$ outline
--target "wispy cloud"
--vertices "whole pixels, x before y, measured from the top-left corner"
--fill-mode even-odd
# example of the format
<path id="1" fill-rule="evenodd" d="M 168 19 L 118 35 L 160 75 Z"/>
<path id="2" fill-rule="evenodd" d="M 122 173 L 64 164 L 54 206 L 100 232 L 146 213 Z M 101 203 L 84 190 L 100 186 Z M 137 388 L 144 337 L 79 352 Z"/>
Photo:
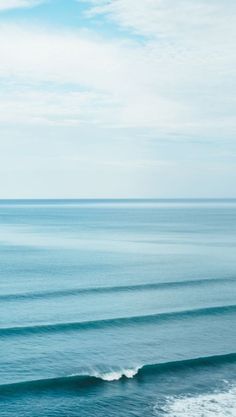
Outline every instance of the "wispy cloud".
<path id="1" fill-rule="evenodd" d="M 144 128 L 152 129 L 156 137 L 174 132 L 184 135 L 203 134 L 214 138 L 222 130 L 231 137 L 235 131 L 234 117 L 235 97 L 232 87 L 236 81 L 236 56 L 232 53 L 235 28 L 230 37 L 227 28 L 219 35 L 217 27 L 210 25 L 210 36 L 193 36 L 191 31 L 180 41 L 171 42 L 166 40 L 152 39 L 140 43 L 126 39 L 108 39 L 103 36 L 98 37 L 92 31 L 60 30 L 15 24 L 0 25 L 0 76 L 14 86 L 5 92 L 4 100 L 9 106 L 2 105 L 1 119 L 5 117 L 19 120 L 19 114 L 25 120 L 47 123 L 78 124 L 85 121 L 111 127 Z M 117 1 L 108 4 L 124 6 L 132 2 Z M 27 92 L 22 93 L 22 84 L 27 86 Z M 206 17 L 202 25 L 206 32 L 206 25 Z M 139 2 L 136 9 L 143 3 Z M 148 9 L 151 17 L 152 12 Z"/>
<path id="2" fill-rule="evenodd" d="M 25 125 L 78 126 L 85 123 L 101 124 L 102 110 L 104 105 L 109 106 L 105 96 L 95 94 L 91 92 L 85 92 L 57 91 L 51 92 L 43 90 L 31 88 L 27 90 L 18 88 L 15 92 L 14 89 L 1 94 L 0 101 L 0 123 L 11 123 L 14 119 L 14 123 L 18 125 Z"/>
<path id="3" fill-rule="evenodd" d="M 233 27 L 235 19 L 233 15 L 234 7 L 234 2 L 230 0 L 226 4 L 219 0 L 213 2 L 200 0 L 196 2 L 195 0 L 177 0 L 174 2 L 171 0 L 144 0 L 140 1 L 134 0 L 82 0 L 91 6 L 87 13 L 88 16 L 100 15 L 104 15 L 118 24 L 124 27 L 128 27 L 138 33 L 148 36 L 173 36 L 178 38 L 198 32 L 203 33 L 212 29 L 216 32 L 216 25 L 219 29 L 223 25 L 229 28 L 229 26 Z M 227 23 L 223 20 L 227 15 Z"/>
<path id="4" fill-rule="evenodd" d="M 3 11 L 5 11 L 11 9 L 23 8 L 32 7 L 39 5 L 39 4 L 44 2 L 44 0 L 0 0 L 0 12 Z"/>
<path id="5" fill-rule="evenodd" d="M 34 106 L 28 106 L 28 99 L 36 96 L 35 90 L 38 83 L 44 83 L 39 94 L 38 107 L 45 90 L 45 104 L 56 96 L 56 103 L 60 102 L 61 113 L 65 107 L 63 103 L 68 103 L 73 115 L 84 106 L 87 121 L 94 122 L 94 117 L 101 124 L 113 126 L 135 126 L 164 127 L 171 122 L 173 125 L 178 122 L 177 117 L 183 106 L 171 97 L 164 97 L 158 94 L 158 87 L 161 75 L 156 78 L 156 65 L 152 61 L 152 54 L 129 42 L 117 41 L 111 41 L 95 37 L 91 34 L 85 34 L 78 32 L 62 32 L 10 25 L 2 25 L 0 29 L 0 51 L 1 61 L 0 76 L 7 78 L 10 85 L 14 79 L 14 87 L 5 93 L 4 101 L 8 103 L 12 102 L 12 108 L 16 109 L 17 103 L 21 102 L 21 112 L 29 110 L 30 115 Z M 72 90 L 88 91 L 86 97 L 90 100 L 91 109 L 90 113 L 85 101 L 81 102 L 82 95 L 76 93 Z M 52 83 L 57 92 L 54 96 L 47 92 L 48 83 Z M 27 91 L 21 94 L 21 83 L 28 84 Z M 64 94 L 60 91 L 68 84 L 73 86 Z M 57 104 L 50 108 L 56 110 Z M 28 90 L 32 88 L 32 95 Z M 62 99 L 58 101 L 58 94 Z M 0 117 L 4 117 L 4 111 Z M 92 118 L 88 118 L 89 113 Z"/>

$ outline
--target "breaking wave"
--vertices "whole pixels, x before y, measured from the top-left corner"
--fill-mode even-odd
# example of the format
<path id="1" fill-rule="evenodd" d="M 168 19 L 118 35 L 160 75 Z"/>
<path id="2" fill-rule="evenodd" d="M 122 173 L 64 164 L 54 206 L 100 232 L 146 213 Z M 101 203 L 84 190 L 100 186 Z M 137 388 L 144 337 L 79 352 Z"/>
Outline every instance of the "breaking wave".
<path id="1" fill-rule="evenodd" d="M 118 371 L 114 371 L 102 373 L 95 373 L 94 376 L 103 380 L 108 382 L 117 381 L 123 378 L 127 378 L 130 379 L 137 375 L 139 369 L 138 367 L 136 368 L 125 369 Z"/>
<path id="2" fill-rule="evenodd" d="M 230 353 L 228 354 L 205 357 L 168 362 L 159 363 L 127 368 L 99 371 L 95 370 L 84 374 L 74 374 L 60 377 L 25 381 L 20 381 L 15 383 L 0 385 L 0 395 L 10 393 L 10 394 L 21 391 L 60 389 L 74 389 L 78 390 L 108 382 L 130 379 L 135 377 L 147 377 L 152 374 L 156 374 L 170 372 L 176 372 L 182 369 L 217 365 L 221 364 L 234 363 L 236 362 L 236 353 Z"/>

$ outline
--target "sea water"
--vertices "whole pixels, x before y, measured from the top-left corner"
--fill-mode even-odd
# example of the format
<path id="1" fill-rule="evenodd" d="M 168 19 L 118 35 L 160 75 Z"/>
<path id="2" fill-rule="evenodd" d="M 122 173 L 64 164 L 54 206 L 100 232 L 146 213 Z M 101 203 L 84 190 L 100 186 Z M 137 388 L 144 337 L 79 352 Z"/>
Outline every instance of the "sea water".
<path id="1" fill-rule="evenodd" d="M 236 417 L 236 200 L 69 200 L 1 201 L 0 207 L 0 416 L 5 417 L 73 417 L 137 416 L 196 417 Z"/>

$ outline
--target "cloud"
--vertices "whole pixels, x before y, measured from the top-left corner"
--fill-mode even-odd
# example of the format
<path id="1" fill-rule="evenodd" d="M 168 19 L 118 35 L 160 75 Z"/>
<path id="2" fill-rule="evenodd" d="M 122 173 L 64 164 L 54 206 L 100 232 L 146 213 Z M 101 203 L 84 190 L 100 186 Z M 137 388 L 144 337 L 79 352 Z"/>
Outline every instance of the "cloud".
<path id="1" fill-rule="evenodd" d="M 230 0 L 225 7 L 220 1 L 213 2 L 196 2 L 192 0 L 163 1 L 151 0 L 136 1 L 132 0 L 87 0 L 88 8 L 87 12 L 90 16 L 103 14 L 117 24 L 143 36 L 142 40 L 129 37 L 128 30 L 119 37 L 95 34 L 92 30 L 71 30 L 32 26 L 24 24 L 13 25 L 8 23 L 0 26 L 0 75 L 5 85 L 7 79 L 9 87 L 0 100 L 1 111 L 1 119 L 10 122 L 10 118 L 25 122 L 73 125 L 89 123 L 111 128 L 134 129 L 147 129 L 156 137 L 162 137 L 169 134 L 186 136 L 195 135 L 214 137 L 224 134 L 232 137 L 235 132 L 234 114 L 235 102 L 234 88 L 236 83 L 236 56 L 233 52 L 236 31 L 234 23 L 233 4 Z M 8 110 L 4 110 L 4 100 L 7 104 Z"/>
<path id="2" fill-rule="evenodd" d="M 32 19 L 27 21 L 23 15 L 8 14 L 5 24 L 0 23 L 0 121 L 1 131 L 0 142 L 1 196 L 91 197 L 148 196 L 201 196 L 232 194 L 235 180 L 235 107 L 236 65 L 235 42 L 236 30 L 234 1 L 169 0 L 85 0 L 87 7 L 78 8 L 79 20 L 84 29 L 69 27 L 68 20 L 57 22 L 57 13 L 45 23 L 36 8 L 31 14 Z M 37 5 L 38 1 L 16 0 L 0 1 L 0 10 Z M 57 0 L 50 4 L 57 7 Z M 222 150 L 229 153 L 223 157 Z"/>
<path id="3" fill-rule="evenodd" d="M 10 108 L 11 101 L 13 111 L 8 111 L 7 116 L 11 114 L 19 120 L 19 114 L 27 114 L 31 119 L 33 110 L 38 108 L 39 113 L 52 114 L 52 111 L 46 112 L 47 103 L 56 102 L 49 107 L 54 110 L 56 119 L 58 103 L 60 103 L 60 111 L 65 117 L 69 118 L 68 111 L 65 107 L 66 102 L 71 112 L 71 123 L 74 123 L 73 116 L 80 113 L 78 109 L 83 107 L 88 122 L 90 113 L 90 122 L 97 122 L 104 125 L 124 127 L 129 126 L 164 126 L 171 121 L 177 121 L 176 116 L 181 109 L 181 105 L 171 98 L 162 97 L 152 91 L 160 81 L 156 82 L 154 74 L 155 68 L 150 66 L 152 58 L 136 45 L 128 42 L 109 41 L 78 32 L 62 32 L 10 25 L 2 25 L 0 29 L 0 75 L 5 85 L 8 79 L 8 88 L 2 100 L 2 111 L 1 118 L 4 118 L 4 108 Z M 85 91 L 87 101 L 81 100 L 85 95 L 77 92 L 78 90 Z M 33 96 L 38 104 L 31 106 Z M 55 90 L 55 94 L 48 92 L 48 88 Z M 43 106 L 43 111 L 39 110 L 40 101 Z M 24 85 L 27 85 L 27 91 L 24 91 Z M 66 87 L 66 92 L 60 92 Z M 90 101 L 90 110 L 87 108 Z M 148 73 L 150 77 L 150 83 L 148 79 Z M 63 121 L 63 117 L 57 119 Z M 36 92 L 39 87 L 40 93 Z"/>
<path id="4" fill-rule="evenodd" d="M 98 94 L 94 92 L 82 91 L 49 91 L 44 88 L 36 88 L 33 86 L 26 88 L 18 86 L 16 90 L 13 86 L 7 91 L 1 93 L 0 100 L 0 124 L 11 124 L 14 119 L 14 124 L 21 125 L 37 125 L 60 126 L 79 126 L 83 124 L 98 124 L 105 123 L 103 112 L 104 107 L 109 107 L 110 103 L 106 95 Z M 108 108 L 105 113 L 107 116 Z"/>
<path id="5" fill-rule="evenodd" d="M 0 0 L 0 12 L 3 11 L 5 11 L 11 9 L 24 8 L 37 6 L 39 4 L 43 2 L 43 0 Z"/>
<path id="6" fill-rule="evenodd" d="M 214 1 L 176 0 L 112 0 L 83 0 L 90 6 L 87 12 L 87 17 L 102 16 L 114 23 L 120 28 L 126 29 L 122 36 L 127 36 L 128 31 L 132 34 L 137 34 L 141 36 L 142 41 L 136 40 L 143 47 L 138 62 L 146 63 L 150 70 L 142 69 L 149 86 L 148 100 L 143 100 L 146 105 L 141 112 L 137 111 L 140 121 L 144 119 L 149 108 L 150 113 L 156 108 L 154 100 L 164 103 L 159 105 L 166 117 L 166 127 L 169 114 L 176 115 L 176 120 L 169 119 L 170 124 L 175 127 L 177 131 L 188 134 L 194 131 L 200 135 L 205 134 L 213 137 L 225 130 L 225 135 L 234 135 L 236 130 L 235 122 L 233 122 L 235 102 L 236 68 L 235 40 L 236 36 L 236 8 L 234 0 L 230 0 L 226 3 L 219 0 Z M 131 106 L 125 113 L 132 116 L 139 101 L 135 98 L 133 110 Z M 158 118 L 158 114 L 154 113 L 152 119 Z M 149 122 L 153 125 L 152 120 L 149 116 Z"/>
<path id="7" fill-rule="evenodd" d="M 104 15 L 121 26 L 131 29 L 137 33 L 149 36 L 173 36 L 179 38 L 197 32 L 203 32 L 208 31 L 212 28 L 215 30 L 223 25 L 228 28 L 234 26 L 235 19 L 232 12 L 235 11 L 234 1 L 230 0 L 226 4 L 219 0 L 213 2 L 200 0 L 197 2 L 194 0 L 177 0 L 174 2 L 171 0 L 144 0 L 140 1 L 134 0 L 85 0 L 83 1 L 91 6 L 87 13 L 87 16 Z M 225 16 L 227 16 L 227 22 L 223 21 Z"/>

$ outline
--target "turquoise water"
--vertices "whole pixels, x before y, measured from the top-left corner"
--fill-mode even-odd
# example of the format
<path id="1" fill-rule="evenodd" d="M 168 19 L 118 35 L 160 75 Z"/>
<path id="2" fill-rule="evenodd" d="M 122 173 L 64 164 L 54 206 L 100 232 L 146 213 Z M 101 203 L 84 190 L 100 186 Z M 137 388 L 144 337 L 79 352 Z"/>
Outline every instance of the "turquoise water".
<path id="1" fill-rule="evenodd" d="M 236 201 L 230 200 L 175 200 L 115 201 L 109 200 L 59 201 L 0 201 L 0 261 L 1 269 L 0 292 L 0 391 L 1 417 L 24 417 L 121 416 L 214 417 L 236 417 Z"/>

